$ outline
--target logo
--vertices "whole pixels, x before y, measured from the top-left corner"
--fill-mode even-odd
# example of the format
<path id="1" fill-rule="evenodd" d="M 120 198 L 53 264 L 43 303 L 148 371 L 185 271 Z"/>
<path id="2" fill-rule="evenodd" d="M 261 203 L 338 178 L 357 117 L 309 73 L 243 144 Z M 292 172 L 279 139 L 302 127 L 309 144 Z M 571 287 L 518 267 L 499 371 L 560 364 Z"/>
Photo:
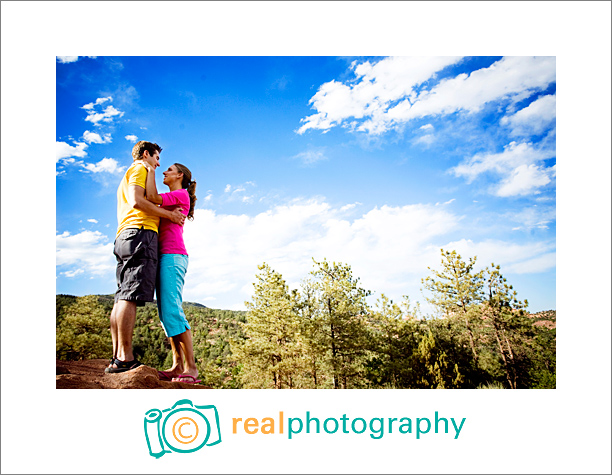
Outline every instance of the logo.
<path id="1" fill-rule="evenodd" d="M 221 442 L 219 419 L 216 407 L 212 405 L 202 406 L 195 406 L 189 399 L 178 400 L 170 409 L 151 409 L 146 412 L 144 420 L 144 430 L 150 455 L 158 459 L 165 454 L 174 452 L 183 453 L 195 452 L 205 446 L 212 446 Z"/>

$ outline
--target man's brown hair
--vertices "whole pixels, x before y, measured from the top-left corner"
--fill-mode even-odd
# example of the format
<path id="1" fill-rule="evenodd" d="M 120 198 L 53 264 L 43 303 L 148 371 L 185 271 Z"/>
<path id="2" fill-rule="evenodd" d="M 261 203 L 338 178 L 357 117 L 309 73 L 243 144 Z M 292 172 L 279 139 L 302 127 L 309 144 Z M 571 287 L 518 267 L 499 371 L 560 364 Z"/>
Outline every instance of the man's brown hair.
<path id="1" fill-rule="evenodd" d="M 144 141 L 138 141 L 134 146 L 132 152 L 133 160 L 138 160 L 143 158 L 144 151 L 148 151 L 150 155 L 153 155 L 156 151 L 161 153 L 162 149 L 160 146 L 155 143 Z"/>

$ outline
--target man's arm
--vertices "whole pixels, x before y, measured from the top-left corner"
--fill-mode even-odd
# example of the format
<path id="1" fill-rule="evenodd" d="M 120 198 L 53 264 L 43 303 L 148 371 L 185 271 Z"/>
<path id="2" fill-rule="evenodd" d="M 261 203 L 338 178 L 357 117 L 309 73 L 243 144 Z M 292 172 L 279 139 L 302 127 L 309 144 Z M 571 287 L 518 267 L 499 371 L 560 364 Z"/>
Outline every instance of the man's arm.
<path id="1" fill-rule="evenodd" d="M 162 203 L 162 199 L 158 192 L 156 187 L 155 176 L 155 168 L 148 163 L 146 161 L 144 164 L 147 170 L 146 187 L 146 199 L 151 202 L 159 205 Z"/>
<path id="2" fill-rule="evenodd" d="M 128 188 L 128 194 L 127 199 L 130 206 L 152 216 L 166 218 L 179 225 L 184 225 L 185 216 L 182 212 L 180 208 L 171 211 L 161 208 L 149 201 L 145 197 L 145 191 L 142 187 L 135 185 L 130 185 Z"/>

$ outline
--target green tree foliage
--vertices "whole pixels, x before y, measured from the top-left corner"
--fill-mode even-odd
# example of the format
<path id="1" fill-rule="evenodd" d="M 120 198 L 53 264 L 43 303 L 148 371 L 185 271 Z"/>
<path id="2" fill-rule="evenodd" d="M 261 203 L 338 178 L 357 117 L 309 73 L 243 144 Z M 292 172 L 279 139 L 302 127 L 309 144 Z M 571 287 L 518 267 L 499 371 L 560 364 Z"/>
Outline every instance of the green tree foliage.
<path id="1" fill-rule="evenodd" d="M 510 388 L 516 389 L 520 383 L 521 364 L 525 354 L 523 348 L 526 342 L 526 337 L 531 337 L 530 328 L 531 324 L 524 315 L 523 309 L 527 307 L 528 303 L 517 300 L 517 293 L 507 282 L 500 272 L 500 266 L 491 263 L 491 268 L 486 269 L 484 301 L 482 307 L 482 319 L 494 337 L 494 346 L 501 360 L 506 380 Z"/>
<path id="2" fill-rule="evenodd" d="M 382 294 L 372 309 L 368 303 L 369 291 L 362 288 L 349 265 L 326 261 L 314 262 L 314 268 L 298 289 L 290 290 L 280 274 L 264 263 L 259 268 L 251 301 L 246 302 L 248 312 L 210 309 L 198 304 L 184 303 L 184 309 L 192 330 L 196 363 L 204 383 L 217 388 L 554 388 L 556 383 L 556 311 L 528 314 L 526 300 L 522 301 L 495 264 L 482 270 L 475 269 L 476 257 L 464 261 L 456 251 L 442 251 L 442 267 L 423 279 L 424 287 L 432 294 L 428 299 L 436 309 L 433 316 L 421 316 L 418 304 L 413 308 L 407 296 L 398 305 Z M 111 356 L 109 317 L 113 303 L 113 296 L 78 297 L 58 295 L 56 299 L 57 357 L 62 359 L 107 358 Z M 155 303 L 138 308 L 133 342 L 135 354 L 144 363 L 160 369 L 171 366 L 170 346 L 159 321 Z"/>
<path id="3" fill-rule="evenodd" d="M 422 367 L 421 378 L 417 383 L 417 387 L 428 388 L 455 388 L 460 387 L 463 377 L 459 370 L 458 364 L 450 361 L 444 349 L 439 345 L 431 331 L 422 337 L 418 347 L 418 361 Z"/>
<path id="4" fill-rule="evenodd" d="M 170 352 L 170 345 L 168 340 L 165 335 L 159 319 L 156 306 L 152 305 L 146 305 L 137 309 L 135 326 L 133 336 L 133 350 L 143 364 L 156 368 L 162 369 L 166 364 L 166 359 Z"/>
<path id="5" fill-rule="evenodd" d="M 241 363 L 241 378 L 246 388 L 274 388 L 278 389 L 295 387 L 295 377 L 302 372 L 303 362 L 302 345 L 296 292 L 290 292 L 282 276 L 264 263 L 260 266 L 252 302 L 245 302 L 249 310 L 246 323 L 243 327 L 248 339 L 242 344 L 235 347 L 235 359 Z"/>
<path id="6" fill-rule="evenodd" d="M 323 364 L 330 372 L 333 388 L 350 388 L 362 386 L 362 374 L 368 353 L 368 345 L 369 331 L 366 318 L 369 311 L 366 299 L 371 292 L 360 287 L 358 278 L 353 277 L 350 266 L 339 263 L 329 263 L 325 259 L 321 262 L 315 262 L 315 269 L 311 274 L 314 279 L 312 285 L 313 292 L 311 304 L 316 310 L 313 316 L 317 331 L 313 334 L 318 344 L 326 348 Z"/>
<path id="7" fill-rule="evenodd" d="M 533 323 L 531 327 L 534 335 L 530 347 L 531 352 L 530 357 L 530 364 L 527 368 L 527 377 L 530 387 L 543 389 L 556 387 L 556 311 L 545 311 L 534 314 L 526 315 Z"/>
<path id="8" fill-rule="evenodd" d="M 431 270 L 433 275 L 421 280 L 426 289 L 433 293 L 433 298 L 428 298 L 428 301 L 437 307 L 444 316 L 458 316 L 464 322 L 475 363 L 478 363 L 478 352 L 476 346 L 477 337 L 474 333 L 474 308 L 481 300 L 483 280 L 483 271 L 475 272 L 474 268 L 477 257 L 471 258 L 466 263 L 456 251 L 442 251 L 442 271 Z"/>
<path id="9" fill-rule="evenodd" d="M 239 370 L 231 358 L 230 339 L 240 340 L 244 338 L 240 323 L 245 321 L 244 312 L 211 309 L 198 304 L 184 303 L 184 309 L 191 326 L 194 340 L 194 353 L 199 371 L 204 383 L 217 388 L 238 388 L 242 386 L 238 376 Z M 112 357 L 112 344 L 110 334 L 110 315 L 114 300 L 112 295 L 107 295 L 80 297 L 56 295 L 57 357 L 66 360 L 108 358 Z M 172 361 L 169 343 L 163 331 L 158 317 L 156 304 L 150 303 L 137 308 L 133 345 L 136 357 L 145 364 L 160 369 L 169 367 Z M 96 327 L 81 324 L 95 318 Z M 88 347 L 89 351 L 74 350 Z M 76 339 L 75 334 L 83 335 Z M 88 344 L 83 346 L 82 341 Z"/>
<path id="10" fill-rule="evenodd" d="M 370 323 L 370 350 L 372 355 L 367 364 L 367 377 L 372 387 L 398 388 L 405 387 L 418 387 L 418 382 L 421 378 L 417 352 L 419 346 L 421 326 L 411 310 L 409 301 L 407 298 L 402 308 L 383 295 L 378 299 L 376 308 L 371 312 L 368 319 Z"/>
<path id="11" fill-rule="evenodd" d="M 56 322 L 56 358 L 62 360 L 73 360 L 92 359 L 110 357 L 112 353 L 112 343 L 109 325 L 109 320 L 104 306 L 99 303 L 96 296 L 75 297 L 71 304 L 70 299 L 63 297 L 56 300 L 57 317 Z"/>

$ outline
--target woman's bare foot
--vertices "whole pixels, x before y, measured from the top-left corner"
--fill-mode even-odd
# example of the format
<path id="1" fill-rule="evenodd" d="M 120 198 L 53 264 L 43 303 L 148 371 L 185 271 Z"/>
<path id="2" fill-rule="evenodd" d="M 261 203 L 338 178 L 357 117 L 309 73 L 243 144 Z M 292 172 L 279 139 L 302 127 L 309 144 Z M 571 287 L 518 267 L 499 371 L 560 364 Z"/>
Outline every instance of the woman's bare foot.
<path id="1" fill-rule="evenodd" d="M 183 374 L 178 375 L 171 380 L 174 382 L 182 382 L 192 384 L 196 384 L 202 382 L 198 378 L 198 372 L 197 368 L 189 368 L 182 373 Z"/>
<path id="2" fill-rule="evenodd" d="M 175 377 L 180 376 L 178 375 L 183 374 L 183 368 L 181 367 L 175 366 L 167 370 L 162 371 L 158 371 L 158 375 L 162 380 L 166 380 L 170 381 Z"/>
<path id="3" fill-rule="evenodd" d="M 165 370 L 166 373 L 171 374 L 174 376 L 179 374 L 183 373 L 183 367 L 180 367 L 176 366 L 178 367 L 173 367 L 167 370 Z"/>

